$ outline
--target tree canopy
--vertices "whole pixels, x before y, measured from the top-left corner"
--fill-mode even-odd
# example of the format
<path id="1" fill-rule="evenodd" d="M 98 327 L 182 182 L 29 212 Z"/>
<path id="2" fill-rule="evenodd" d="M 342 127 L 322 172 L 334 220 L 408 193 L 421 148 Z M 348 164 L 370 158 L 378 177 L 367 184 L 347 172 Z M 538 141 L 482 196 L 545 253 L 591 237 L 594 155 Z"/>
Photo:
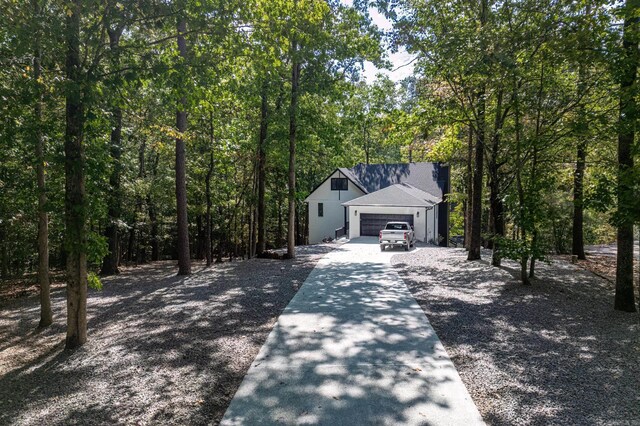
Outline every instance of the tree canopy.
<path id="1" fill-rule="evenodd" d="M 287 245 L 290 258 L 295 256 L 294 245 L 305 244 L 308 226 L 305 197 L 333 169 L 357 164 L 438 161 L 452 165 L 451 235 L 464 235 L 470 259 L 481 258 L 481 246 L 493 249 L 492 262 L 497 267 L 505 257 L 518 261 L 525 285 L 535 276 L 535 264 L 553 252 L 585 257 L 584 244 L 619 241 L 616 309 L 636 310 L 633 289 L 633 226 L 640 221 L 640 146 L 637 135 L 638 2 L 522 0 L 430 1 L 403 0 L 347 1 L 328 0 L 170 1 L 4 1 L 0 22 L 0 275 L 4 279 L 37 271 L 43 296 L 42 327 L 52 322 L 48 300 L 48 270 L 65 268 L 71 292 L 69 306 L 79 317 L 70 318 L 68 347 L 81 345 L 86 337 L 86 286 L 100 287 L 99 275 L 117 274 L 120 264 L 179 258 L 181 273 L 189 274 L 191 259 L 250 257 Z M 380 73 L 376 79 L 364 79 L 364 62 L 390 68 L 386 52 L 405 48 L 414 58 L 415 74 L 398 82 Z M 371 20 L 372 9 L 381 12 L 394 26 L 385 33 Z"/>

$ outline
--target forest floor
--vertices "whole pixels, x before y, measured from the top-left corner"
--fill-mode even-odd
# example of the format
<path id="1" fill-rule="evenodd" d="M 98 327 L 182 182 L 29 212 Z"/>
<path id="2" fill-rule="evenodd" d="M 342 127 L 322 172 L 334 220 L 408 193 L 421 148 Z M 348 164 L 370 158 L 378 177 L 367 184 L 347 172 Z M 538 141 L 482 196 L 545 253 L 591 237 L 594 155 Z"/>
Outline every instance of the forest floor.
<path id="1" fill-rule="evenodd" d="M 586 255 L 586 260 L 577 260 L 577 265 L 614 284 L 616 277 L 616 258 L 617 250 L 616 245 L 595 245 L 585 247 Z M 635 268 L 634 277 L 636 284 L 640 285 L 640 264 L 637 260 L 640 255 L 637 240 L 634 244 L 634 266 Z M 557 255 L 552 258 L 571 262 L 571 255 Z"/>
<path id="2" fill-rule="evenodd" d="M 30 273 L 18 278 L 0 280 L 0 303 L 9 299 L 25 297 L 39 294 L 39 287 L 36 273 Z M 65 287 L 64 278 L 64 271 L 58 270 L 50 272 L 50 280 L 51 292 Z"/>
<path id="3" fill-rule="evenodd" d="M 188 277 L 177 277 L 175 262 L 158 262 L 134 268 L 126 268 L 116 277 L 103 279 L 103 291 L 90 291 L 88 302 L 89 340 L 83 347 L 75 351 L 64 351 L 65 321 L 65 290 L 57 285 L 53 291 L 54 325 L 43 331 L 36 331 L 39 315 L 38 295 L 0 299 L 0 424 L 60 425 L 65 424 L 207 424 L 219 421 L 249 367 L 282 311 L 322 256 L 335 248 L 336 243 L 299 247 L 297 259 L 283 261 L 264 259 L 228 262 L 207 268 L 202 262 L 193 264 L 194 273 Z"/>
<path id="4" fill-rule="evenodd" d="M 516 263 L 505 262 L 503 268 L 493 268 L 488 261 L 467 262 L 465 250 L 427 247 L 416 252 L 394 256 L 392 261 L 434 327 L 486 422 L 493 425 L 601 424 L 606 425 L 640 425 L 640 387 L 636 384 L 640 373 L 640 317 L 636 314 L 613 311 L 614 284 L 566 261 L 538 264 L 537 277 L 530 287 L 523 286 L 517 278 L 518 270 Z M 490 259 L 490 251 L 485 251 L 483 259 Z"/>

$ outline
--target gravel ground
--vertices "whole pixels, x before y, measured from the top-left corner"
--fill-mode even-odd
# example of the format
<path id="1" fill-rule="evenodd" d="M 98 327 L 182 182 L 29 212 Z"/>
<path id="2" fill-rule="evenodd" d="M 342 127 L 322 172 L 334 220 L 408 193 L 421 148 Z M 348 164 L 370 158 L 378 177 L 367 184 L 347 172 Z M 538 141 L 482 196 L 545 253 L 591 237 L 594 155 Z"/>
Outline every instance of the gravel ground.
<path id="1" fill-rule="evenodd" d="M 298 259 L 284 261 L 257 259 L 220 264 L 206 269 L 203 264 L 194 264 L 196 272 L 189 277 L 177 277 L 175 262 L 160 262 L 125 271 L 117 277 L 104 279 L 104 291 L 90 291 L 88 304 L 89 340 L 82 348 L 72 352 L 63 350 L 65 312 L 64 289 L 52 293 L 55 325 L 40 333 L 34 333 L 39 314 L 38 299 L 31 297 L 0 302 L 0 424 L 66 425 L 71 424 L 215 424 L 219 422 L 242 379 L 280 314 L 321 257 L 337 245 L 327 244 L 298 248 Z"/>
<path id="2" fill-rule="evenodd" d="M 640 425 L 640 327 L 638 315 L 613 311 L 613 287 L 609 282 L 566 262 L 538 265 L 538 277 L 531 287 L 523 287 L 516 278 L 516 263 L 506 262 L 503 269 L 492 268 L 487 261 L 467 262 L 465 250 L 428 247 L 413 253 L 394 256 L 392 260 L 441 339 L 486 422 L 495 425 Z M 483 258 L 491 258 L 488 251 Z"/>

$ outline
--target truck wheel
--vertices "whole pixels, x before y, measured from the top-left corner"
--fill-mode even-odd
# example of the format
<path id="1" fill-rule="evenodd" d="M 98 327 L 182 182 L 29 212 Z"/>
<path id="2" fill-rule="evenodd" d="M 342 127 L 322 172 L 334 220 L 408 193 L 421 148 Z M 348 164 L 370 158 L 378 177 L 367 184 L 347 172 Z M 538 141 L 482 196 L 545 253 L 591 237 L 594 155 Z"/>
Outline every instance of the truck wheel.
<path id="1" fill-rule="evenodd" d="M 405 251 L 409 251 L 410 246 L 408 245 L 410 244 L 408 244 L 404 246 Z"/>
<path id="2" fill-rule="evenodd" d="M 385 246 L 382 244 L 380 244 L 380 250 L 383 252 L 385 250 Z"/>

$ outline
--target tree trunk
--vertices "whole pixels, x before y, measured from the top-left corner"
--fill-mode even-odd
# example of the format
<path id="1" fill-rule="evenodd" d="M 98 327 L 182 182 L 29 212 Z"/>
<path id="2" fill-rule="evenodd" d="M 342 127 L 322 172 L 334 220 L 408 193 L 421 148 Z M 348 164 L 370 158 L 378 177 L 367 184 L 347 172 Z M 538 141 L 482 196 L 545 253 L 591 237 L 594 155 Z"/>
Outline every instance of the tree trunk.
<path id="1" fill-rule="evenodd" d="M 121 194 L 120 185 L 121 181 L 122 123 L 122 111 L 119 105 L 119 100 L 112 99 L 113 105 L 111 123 L 110 146 L 110 154 L 112 161 L 112 170 L 110 178 L 108 213 L 108 224 L 104 234 L 108 241 L 109 253 L 104 257 L 100 274 L 105 276 L 117 274 L 119 273 L 118 265 L 120 248 L 118 225 L 121 213 Z M 120 66 L 120 62 L 119 41 L 123 30 L 121 26 L 114 29 L 109 28 L 108 31 L 111 59 L 112 69 L 117 72 Z"/>
<path id="2" fill-rule="evenodd" d="M 518 211 L 516 223 L 520 232 L 521 243 L 526 246 L 526 240 L 527 236 L 525 224 L 526 224 L 525 211 L 525 193 L 522 181 L 522 168 L 524 164 L 522 156 L 520 112 L 519 106 L 518 87 L 516 78 L 514 75 L 513 94 L 514 118 L 516 153 L 516 183 L 518 198 Z M 527 270 L 528 258 L 527 254 L 524 250 L 520 260 L 521 272 L 521 280 L 524 285 L 531 285 Z M 514 227 L 514 239 L 518 237 Z"/>
<path id="3" fill-rule="evenodd" d="M 520 262 L 521 270 L 521 280 L 523 284 L 527 286 L 532 284 L 531 283 L 528 275 L 527 268 L 528 260 L 528 256 L 524 255 L 521 258 Z M 526 238 L 526 234 L 522 233 L 524 234 Z"/>
<path id="4" fill-rule="evenodd" d="M 66 42 L 67 46 L 66 63 L 66 123 L 64 143 L 65 159 L 65 238 L 67 281 L 67 325 L 66 348 L 71 349 L 78 347 L 85 343 L 87 338 L 87 320 L 86 316 L 87 288 L 86 226 L 85 175 L 85 159 L 83 142 L 84 108 L 82 97 L 82 84 L 80 52 L 80 28 L 82 0 L 76 0 L 68 4 L 69 12 L 66 17 Z"/>
<path id="5" fill-rule="evenodd" d="M 476 137 L 475 156 L 472 187 L 471 210 L 470 237 L 468 260 L 477 260 L 481 259 L 481 245 L 482 241 L 481 237 L 482 221 L 482 197 L 484 154 L 485 118 L 485 89 L 481 89 L 478 95 L 478 105 L 476 131 Z"/>
<path id="6" fill-rule="evenodd" d="M 247 234 L 247 241 L 248 243 L 245 251 L 246 251 L 247 258 L 252 258 L 254 254 L 255 244 L 256 243 L 255 236 L 255 209 L 252 202 L 248 202 L 247 205 L 247 221 L 248 225 Z M 256 187 L 257 182 L 254 182 L 254 187 Z M 243 238 L 243 245 L 245 240 Z"/>
<path id="7" fill-rule="evenodd" d="M 34 110 L 34 126 L 36 147 L 38 202 L 38 281 L 40 289 L 40 302 L 41 308 L 40 319 L 38 327 L 43 328 L 53 323 L 50 295 L 49 262 L 47 198 L 45 175 L 45 141 L 42 131 L 42 104 L 43 100 L 40 80 L 42 75 L 41 60 L 41 49 L 40 40 L 41 34 L 38 29 L 34 34 L 35 45 L 33 62 L 34 68 L 35 105 Z M 33 0 L 35 25 L 40 25 L 40 0 Z"/>
<path id="8" fill-rule="evenodd" d="M 133 232 L 133 238 L 130 242 L 131 245 L 132 255 L 135 258 L 136 264 L 142 264 L 146 262 L 146 248 L 144 238 L 145 223 L 139 222 L 138 218 L 138 214 L 144 211 L 144 201 L 141 195 L 136 195 Z M 146 160 L 145 156 L 146 152 L 146 139 L 143 138 L 138 151 L 138 159 L 139 163 L 138 178 L 142 180 L 146 179 Z"/>
<path id="9" fill-rule="evenodd" d="M 156 209 L 155 205 L 152 199 L 150 193 L 147 197 L 148 213 L 150 224 L 150 234 L 151 256 L 151 261 L 158 261 L 160 256 L 159 255 L 158 227 Z"/>
<path id="10" fill-rule="evenodd" d="M 578 121 L 577 138 L 576 169 L 574 175 L 573 213 L 572 236 L 572 254 L 577 255 L 578 259 L 586 259 L 584 248 L 584 221 L 583 217 L 584 209 L 584 201 L 583 184 L 586 165 L 588 124 L 585 107 L 581 101 L 578 110 Z M 586 79 L 586 65 L 582 59 L 579 65 L 579 79 L 577 87 L 577 95 L 581 97 L 587 88 Z M 585 7 L 585 17 L 589 17 L 591 12 L 591 6 L 587 3 Z"/>
<path id="11" fill-rule="evenodd" d="M 504 207 L 500 191 L 500 166 L 498 160 L 500 144 L 500 134 L 503 124 L 503 116 L 502 105 L 503 93 L 501 89 L 498 94 L 494 131 L 491 149 L 491 157 L 489 161 L 490 212 L 490 223 L 492 230 L 492 265 L 498 267 L 501 265 L 501 259 L 500 244 L 505 235 L 504 216 Z"/>
<path id="12" fill-rule="evenodd" d="M 283 197 L 279 197 L 277 209 L 277 222 L 276 241 L 276 245 L 279 249 L 283 244 L 283 233 L 284 235 L 283 226 L 283 215 L 282 213 Z"/>
<path id="13" fill-rule="evenodd" d="M 195 253 L 195 257 L 198 261 L 206 258 L 205 249 L 205 242 L 206 238 L 204 234 L 205 234 L 205 229 L 207 225 L 203 226 L 203 218 L 201 214 L 196 214 L 196 236 Z M 199 204 L 199 202 L 196 203 Z"/>
<path id="14" fill-rule="evenodd" d="M 134 252 L 135 254 L 136 228 L 137 224 L 136 223 L 137 209 L 137 205 L 136 205 L 133 222 L 129 230 L 129 235 L 127 248 L 126 257 L 125 257 L 128 262 L 134 262 L 135 258 Z"/>
<path id="15" fill-rule="evenodd" d="M 572 254 L 577 255 L 578 259 L 584 260 L 586 257 L 584 249 L 583 224 L 584 219 L 583 210 L 584 199 L 583 190 L 583 183 L 586 164 L 586 141 L 583 133 L 579 138 L 577 145 L 577 152 L 576 169 L 574 175 L 573 208 L 572 243 Z"/>
<path id="16" fill-rule="evenodd" d="M 490 202 L 491 216 L 493 224 L 493 242 L 492 265 L 498 267 L 501 265 L 502 254 L 500 249 L 501 243 L 501 239 L 505 237 L 504 206 L 501 197 L 498 178 L 498 172 L 494 170 L 491 172 L 493 175 L 490 190 Z"/>
<path id="17" fill-rule="evenodd" d="M 638 37 L 640 18 L 638 14 L 640 7 L 640 0 L 626 0 L 623 40 L 623 59 L 620 65 L 620 91 L 618 141 L 618 179 L 617 190 L 618 204 L 616 284 L 614 308 L 621 311 L 636 312 L 633 276 L 633 218 L 629 206 L 633 205 L 634 190 L 631 175 L 634 163 L 632 149 L 634 142 L 637 113 L 636 90 L 637 68 L 640 63 L 638 49 Z"/>
<path id="18" fill-rule="evenodd" d="M 257 216 L 257 246 L 256 251 L 258 256 L 262 255 L 266 249 L 266 229 L 265 225 L 266 213 L 265 197 L 266 173 L 266 143 L 268 132 L 268 104 L 267 91 L 268 87 L 265 79 L 262 90 L 261 99 L 261 114 L 260 129 L 258 145 L 258 171 L 257 169 L 258 185 Z"/>
<path id="19" fill-rule="evenodd" d="M 257 205 L 256 205 L 258 194 L 258 188 L 259 184 L 258 179 L 259 158 L 256 156 L 253 163 L 252 190 L 251 197 L 246 201 L 248 216 L 248 241 L 247 250 L 246 250 L 248 258 L 252 258 L 256 255 L 257 241 Z"/>
<path id="20" fill-rule="evenodd" d="M 476 135 L 475 158 L 472 187 L 471 212 L 471 227 L 468 260 L 477 260 L 481 259 L 481 246 L 482 240 L 481 236 L 482 222 L 482 189 L 484 160 L 485 126 L 486 98 L 486 87 L 483 82 L 477 96 L 478 100 L 476 122 Z M 483 30 L 488 20 L 489 7 L 487 0 L 481 0 L 480 25 Z M 482 46 L 483 56 L 487 56 L 486 46 Z"/>
<path id="21" fill-rule="evenodd" d="M 150 227 L 151 261 L 158 261 L 160 257 L 159 246 L 159 229 L 157 215 L 157 209 L 152 195 L 152 191 L 149 191 L 147 195 L 147 202 Z M 155 158 L 152 157 L 151 166 L 151 172 L 153 177 L 155 178 L 157 174 L 157 168 L 159 161 L 159 154 L 155 153 Z"/>
<path id="22" fill-rule="evenodd" d="M 177 211 L 177 242 L 178 262 L 179 268 L 178 275 L 190 275 L 191 269 L 187 207 L 186 166 L 185 144 L 183 137 L 187 129 L 187 115 L 186 110 L 187 102 L 185 94 L 181 95 L 176 116 L 178 135 L 176 139 L 175 154 L 176 191 Z M 178 34 L 177 41 L 179 53 L 183 61 L 187 61 L 187 49 L 185 37 L 186 27 L 186 19 L 181 16 L 178 18 L 177 29 Z M 182 87 L 178 91 L 185 91 Z"/>
<path id="23" fill-rule="evenodd" d="M 544 90 L 545 73 L 544 62 L 541 66 L 535 126 L 535 137 L 536 145 L 533 146 L 532 161 L 528 194 L 526 208 L 531 210 L 529 216 L 531 223 L 532 235 L 530 248 L 531 260 L 529 272 L 529 278 L 534 278 L 535 274 L 535 266 L 538 255 L 538 238 L 537 215 L 535 209 L 532 205 L 531 200 L 537 200 L 539 197 L 539 193 L 537 181 L 537 172 L 539 149 L 537 144 L 540 140 L 542 120 L 541 121 Z"/>
<path id="24" fill-rule="evenodd" d="M 7 233 L 6 228 L 4 224 L 0 223 L 0 277 L 4 279 L 8 279 L 10 274 L 9 269 L 9 261 L 6 241 L 6 237 Z"/>
<path id="25" fill-rule="evenodd" d="M 364 118 L 363 121 L 363 140 L 365 155 L 365 164 L 368 165 L 370 164 L 370 148 L 368 135 L 367 128 L 366 118 Z"/>
<path id="26" fill-rule="evenodd" d="M 296 245 L 302 245 L 300 231 L 302 227 L 301 224 L 301 216 L 299 211 L 298 210 L 297 206 L 296 205 L 295 225 L 296 235 L 295 242 L 296 240 Z"/>
<path id="27" fill-rule="evenodd" d="M 212 230 L 212 218 L 211 211 L 212 207 L 211 186 L 211 179 L 213 172 L 214 165 L 213 146 L 210 152 L 209 166 L 208 167 L 205 184 L 206 206 L 206 222 L 205 239 L 206 261 L 206 265 L 209 266 L 212 264 L 212 258 L 213 254 L 212 249 L 212 240 L 211 236 Z"/>
<path id="28" fill-rule="evenodd" d="M 535 276 L 535 270 L 536 260 L 535 256 L 532 256 L 531 258 L 529 270 L 529 278 L 534 278 Z M 532 248 L 535 248 L 537 244 L 538 234 L 537 230 L 534 230 L 534 231 L 532 235 Z"/>
<path id="29" fill-rule="evenodd" d="M 473 192 L 472 188 L 473 182 L 473 143 L 474 137 L 473 126 L 469 124 L 468 146 L 468 150 L 466 166 L 466 183 L 467 195 L 465 203 L 465 214 L 464 223 L 465 227 L 464 236 L 464 247 L 468 250 L 470 246 L 471 224 L 471 216 L 472 196 Z"/>
<path id="30" fill-rule="evenodd" d="M 218 247 L 216 259 L 216 263 L 220 263 L 224 260 L 222 260 L 224 247 L 224 241 L 225 235 L 223 230 L 222 229 L 219 231 L 218 238 Z M 218 206 L 218 216 L 223 222 L 224 224 L 225 218 L 224 220 L 223 210 L 222 206 Z"/>
<path id="31" fill-rule="evenodd" d="M 295 258 L 295 238 L 296 194 L 296 186 L 295 161 L 297 122 L 298 94 L 301 65 L 296 58 L 297 54 L 297 41 L 292 41 L 292 62 L 291 95 L 289 118 L 289 165 L 288 188 L 288 224 L 287 247 L 287 257 L 291 259 Z"/>
<path id="32" fill-rule="evenodd" d="M 137 264 L 145 264 L 147 261 L 146 255 L 147 253 L 146 248 L 147 250 L 146 242 L 144 236 L 144 229 L 147 227 L 139 227 L 139 235 L 137 241 L 137 247 L 136 254 Z"/>
<path id="33" fill-rule="evenodd" d="M 572 239 L 572 254 L 582 260 L 586 259 L 584 248 L 584 197 L 583 186 L 586 163 L 587 148 L 588 124 L 584 102 L 580 102 L 577 112 L 578 118 L 576 158 L 576 169 L 574 175 L 573 208 Z M 583 59 L 581 59 L 579 65 L 577 92 L 578 97 L 583 96 L 587 88 L 587 69 Z M 588 18 L 591 13 L 591 6 L 587 3 L 585 7 L 585 17 Z M 588 31 L 588 28 L 584 28 L 584 32 Z M 588 47 L 582 43 L 584 48 Z"/>

